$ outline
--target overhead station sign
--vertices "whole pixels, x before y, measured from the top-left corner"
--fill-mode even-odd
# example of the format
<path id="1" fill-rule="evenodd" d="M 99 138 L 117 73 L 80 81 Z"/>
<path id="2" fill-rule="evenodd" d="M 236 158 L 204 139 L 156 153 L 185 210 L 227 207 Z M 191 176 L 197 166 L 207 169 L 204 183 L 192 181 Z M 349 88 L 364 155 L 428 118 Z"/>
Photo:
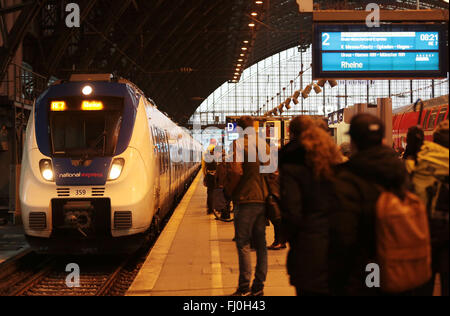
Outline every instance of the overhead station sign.
<path id="1" fill-rule="evenodd" d="M 383 25 L 379 28 L 369 28 L 364 25 L 320 25 L 315 25 L 314 36 L 314 58 L 313 62 L 315 78 L 332 78 L 336 79 L 357 78 L 375 79 L 380 78 L 447 78 L 447 41 L 444 37 L 445 31 L 441 25 Z"/>

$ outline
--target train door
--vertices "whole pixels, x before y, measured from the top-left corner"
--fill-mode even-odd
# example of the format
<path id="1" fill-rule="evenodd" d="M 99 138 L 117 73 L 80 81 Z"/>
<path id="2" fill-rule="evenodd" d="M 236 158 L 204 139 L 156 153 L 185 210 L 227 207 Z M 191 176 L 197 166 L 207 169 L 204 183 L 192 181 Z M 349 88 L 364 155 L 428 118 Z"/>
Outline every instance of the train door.
<path id="1" fill-rule="evenodd" d="M 151 129 L 154 142 L 154 149 L 155 177 L 154 181 L 155 185 L 154 191 L 155 203 L 157 209 L 161 207 L 161 199 L 160 195 L 161 191 L 160 175 L 161 171 L 160 158 L 160 141 L 158 131 L 156 127 L 152 127 Z"/>
<path id="2" fill-rule="evenodd" d="M 443 121 L 447 119 L 448 119 L 448 105 L 443 105 L 445 106 L 442 106 L 439 112 L 438 118 L 436 123 L 436 127 L 437 126 Z"/>
<path id="3" fill-rule="evenodd" d="M 170 207 L 169 199 L 170 195 L 170 181 L 169 174 L 168 145 L 166 132 L 163 130 L 159 130 L 160 139 L 161 147 L 161 170 L 160 174 L 161 188 L 161 202 L 164 204 L 160 207 L 163 213 L 162 215 L 164 216 Z"/>

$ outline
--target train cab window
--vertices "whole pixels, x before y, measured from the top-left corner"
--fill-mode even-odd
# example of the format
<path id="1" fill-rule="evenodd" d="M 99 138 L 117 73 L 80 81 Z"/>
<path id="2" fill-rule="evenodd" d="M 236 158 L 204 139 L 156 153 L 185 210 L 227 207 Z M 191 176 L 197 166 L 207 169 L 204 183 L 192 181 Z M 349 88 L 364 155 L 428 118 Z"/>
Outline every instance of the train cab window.
<path id="1" fill-rule="evenodd" d="M 435 128 L 435 124 L 439 109 L 435 109 L 431 111 L 430 117 L 427 125 L 427 129 L 433 129 Z"/>
<path id="2" fill-rule="evenodd" d="M 79 99 L 67 99 L 69 110 L 65 111 L 51 111 L 49 115 L 52 150 L 52 155 L 60 157 L 98 157 L 113 156 L 115 152 L 122 123 L 123 100 L 112 98 L 105 98 L 103 101 L 105 105 L 104 109 L 96 111 L 82 111 L 77 108 L 81 102 Z"/>
<path id="3" fill-rule="evenodd" d="M 446 116 L 448 110 L 448 106 L 442 106 L 440 111 L 439 114 L 438 119 L 436 125 L 436 126 L 441 123 L 441 122 L 445 120 L 445 116 Z"/>

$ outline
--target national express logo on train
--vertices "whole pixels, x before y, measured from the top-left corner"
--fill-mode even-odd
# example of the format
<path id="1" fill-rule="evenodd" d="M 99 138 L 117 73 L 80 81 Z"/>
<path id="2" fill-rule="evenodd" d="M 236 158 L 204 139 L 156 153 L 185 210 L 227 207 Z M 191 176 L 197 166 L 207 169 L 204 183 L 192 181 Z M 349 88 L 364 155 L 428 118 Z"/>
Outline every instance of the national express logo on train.
<path id="1" fill-rule="evenodd" d="M 103 178 L 105 174 L 101 173 L 83 173 L 79 172 L 77 173 L 64 173 L 59 175 L 59 178 Z"/>

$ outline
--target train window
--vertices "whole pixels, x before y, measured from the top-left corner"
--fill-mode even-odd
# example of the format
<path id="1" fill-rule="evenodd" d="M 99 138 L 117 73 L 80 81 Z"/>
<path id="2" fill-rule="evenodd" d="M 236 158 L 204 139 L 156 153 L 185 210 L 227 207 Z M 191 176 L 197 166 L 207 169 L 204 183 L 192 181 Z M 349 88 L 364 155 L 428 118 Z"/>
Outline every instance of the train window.
<path id="1" fill-rule="evenodd" d="M 154 151 L 156 155 L 158 152 L 158 145 L 157 132 L 156 127 L 152 127 L 152 133 L 153 139 Z"/>
<path id="2" fill-rule="evenodd" d="M 429 129 L 434 129 L 436 120 L 438 114 L 438 110 L 440 109 L 435 109 L 431 112 L 427 127 Z"/>
<path id="3" fill-rule="evenodd" d="M 424 116 L 423 125 L 422 125 L 424 129 L 426 129 L 428 120 L 431 112 L 430 111 L 426 111 L 426 112 Z"/>
<path id="4" fill-rule="evenodd" d="M 154 129 L 155 135 L 155 143 L 157 150 L 157 152 L 160 152 L 160 144 L 159 129 L 157 128 Z"/>
<path id="5" fill-rule="evenodd" d="M 164 133 L 161 129 L 160 132 L 160 138 L 161 156 L 161 170 L 163 175 L 166 171 L 166 162 L 165 155 L 166 155 L 165 144 Z"/>
<path id="6" fill-rule="evenodd" d="M 448 110 L 448 106 L 442 106 L 442 107 L 439 114 L 437 122 L 436 126 L 437 125 L 441 122 L 444 121 L 446 115 Z"/>

